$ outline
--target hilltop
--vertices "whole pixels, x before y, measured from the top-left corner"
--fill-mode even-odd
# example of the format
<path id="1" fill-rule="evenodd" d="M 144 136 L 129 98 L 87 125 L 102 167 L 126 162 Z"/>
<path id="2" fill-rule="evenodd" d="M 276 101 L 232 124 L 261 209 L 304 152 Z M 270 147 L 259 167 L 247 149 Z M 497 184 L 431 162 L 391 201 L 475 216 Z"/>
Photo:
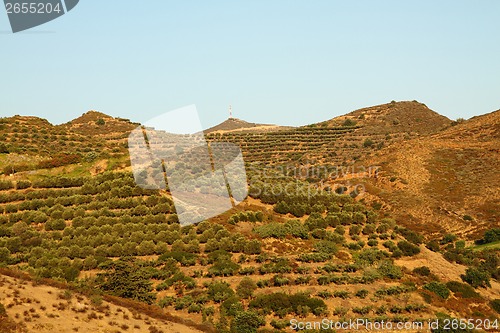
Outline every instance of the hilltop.
<path id="1" fill-rule="evenodd" d="M 81 116 L 67 123 L 59 126 L 62 128 L 70 132 L 86 135 L 116 136 L 118 134 L 126 135 L 140 124 L 132 123 L 129 119 L 117 118 L 112 117 L 100 112 L 94 111 L 88 111 Z"/>
<path id="2" fill-rule="evenodd" d="M 402 140 L 438 132 L 451 125 L 451 120 L 431 110 L 422 103 L 414 102 L 393 102 L 357 110 L 342 116 L 336 117 L 330 120 L 296 128 L 291 128 L 270 132 L 251 131 L 239 132 L 226 132 L 216 135 L 212 132 L 208 132 L 207 139 L 212 140 L 228 141 L 240 144 L 247 162 L 253 162 L 269 164 L 290 163 L 297 163 L 301 164 L 314 163 L 330 164 L 342 166 L 347 166 L 383 147 Z"/>
<path id="3" fill-rule="evenodd" d="M 451 120 L 428 108 L 425 104 L 414 101 L 405 101 L 397 102 L 393 101 L 390 103 L 359 109 L 342 116 L 334 118 L 326 122 L 329 126 L 338 126 L 348 121 L 355 123 L 363 128 L 362 132 L 368 135 L 399 133 L 426 135 L 434 133 L 450 126 Z"/>
<path id="4" fill-rule="evenodd" d="M 229 118 L 221 123 L 203 131 L 207 134 L 212 133 L 223 133 L 239 131 L 243 132 L 244 131 L 271 131 L 276 130 L 285 129 L 286 127 L 279 126 L 267 124 L 262 124 L 252 123 L 236 118 Z"/>

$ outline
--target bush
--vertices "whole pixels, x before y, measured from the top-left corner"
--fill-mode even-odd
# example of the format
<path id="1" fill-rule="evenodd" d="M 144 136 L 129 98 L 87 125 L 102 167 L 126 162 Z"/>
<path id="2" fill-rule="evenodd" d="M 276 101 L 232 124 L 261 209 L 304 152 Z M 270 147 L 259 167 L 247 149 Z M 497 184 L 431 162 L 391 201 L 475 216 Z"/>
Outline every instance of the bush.
<path id="1" fill-rule="evenodd" d="M 257 285 L 256 284 L 251 278 L 245 277 L 240 282 L 236 289 L 236 292 L 238 296 L 244 299 L 250 298 L 253 294 L 253 292 L 257 289 Z"/>
<path id="2" fill-rule="evenodd" d="M 328 241 L 324 240 L 326 241 L 318 241 L 314 246 L 315 251 L 322 253 L 329 254 L 334 254 L 338 252 L 338 250 L 337 246 L 334 242 Z"/>
<path id="3" fill-rule="evenodd" d="M 258 328 L 265 325 L 265 320 L 261 317 L 255 312 L 251 311 L 243 311 L 237 313 L 235 317 L 231 323 L 231 333 L 256 333 Z"/>
<path id="4" fill-rule="evenodd" d="M 486 231 L 482 239 L 481 239 L 475 242 L 479 245 L 481 244 L 485 244 L 494 242 L 500 240 L 500 228 L 493 228 L 493 229 Z"/>
<path id="5" fill-rule="evenodd" d="M 364 289 L 360 289 L 362 290 L 358 290 L 355 294 L 355 296 L 363 299 L 366 298 L 369 293 L 368 290 Z"/>
<path id="6" fill-rule="evenodd" d="M 11 252 L 8 248 L 4 247 L 0 247 L 0 264 L 5 264 L 9 262 L 11 254 Z"/>
<path id="7" fill-rule="evenodd" d="M 323 300 L 311 297 L 305 293 L 299 293 L 290 295 L 283 293 L 272 293 L 274 294 L 258 295 L 255 299 L 250 302 L 249 307 L 263 310 L 272 311 L 275 313 L 285 314 L 294 313 L 299 315 L 305 307 L 309 308 L 312 313 L 316 315 L 323 314 L 327 307 Z"/>
<path id="8" fill-rule="evenodd" d="M 12 181 L 2 181 L 4 180 L 0 181 L 0 190 L 9 190 L 14 188 L 14 185 Z"/>
<path id="9" fill-rule="evenodd" d="M 334 291 L 333 296 L 337 298 L 346 299 L 350 298 L 350 293 L 347 291 L 340 290 L 338 291 Z"/>
<path id="10" fill-rule="evenodd" d="M 463 298 L 476 298 L 481 296 L 469 285 L 455 281 L 450 281 L 446 283 L 446 286 L 453 292 L 460 295 Z"/>
<path id="11" fill-rule="evenodd" d="M 214 302 L 218 303 L 222 302 L 231 297 L 235 294 L 233 290 L 227 282 L 214 282 L 210 284 L 209 283 L 207 294 L 208 292 L 209 299 L 213 300 Z"/>
<path id="12" fill-rule="evenodd" d="M 23 189 L 31 188 L 32 184 L 30 181 L 26 180 L 20 180 L 16 182 L 16 187 L 18 190 Z"/>
<path id="13" fill-rule="evenodd" d="M 431 241 L 427 243 L 426 247 L 430 250 L 434 252 L 438 252 L 440 249 L 440 248 L 439 244 L 437 240 L 431 240 Z"/>
<path id="14" fill-rule="evenodd" d="M 272 321 L 271 319 L 270 325 L 274 328 L 278 330 L 282 330 L 290 326 L 290 321 L 285 319 L 283 320 L 277 320 L 273 319 Z"/>
<path id="15" fill-rule="evenodd" d="M 373 140 L 372 140 L 368 138 L 363 142 L 363 145 L 365 148 L 372 147 L 374 143 Z"/>
<path id="16" fill-rule="evenodd" d="M 388 260 L 381 262 L 377 270 L 380 275 L 391 279 L 400 279 L 403 275 L 401 268 L 395 265 L 391 262 L 391 261 Z"/>
<path id="17" fill-rule="evenodd" d="M 354 120 L 350 119 L 346 119 L 343 123 L 342 126 L 347 127 L 351 127 L 356 125 L 356 122 Z"/>
<path id="18" fill-rule="evenodd" d="M 434 293 L 440 297 L 444 299 L 447 299 L 450 295 L 450 291 L 446 285 L 439 282 L 434 281 L 430 283 L 425 285 L 424 284 L 424 289 L 426 289 Z"/>
<path id="19" fill-rule="evenodd" d="M 352 310 L 353 313 L 356 313 L 362 315 L 366 315 L 371 311 L 372 307 L 370 306 L 367 306 L 363 307 L 354 307 Z"/>
<path id="20" fill-rule="evenodd" d="M 475 288 L 480 287 L 491 287 L 490 281 L 490 277 L 488 273 L 488 272 L 481 271 L 477 268 L 469 267 L 464 274 L 461 275 L 461 279 Z"/>
<path id="21" fill-rule="evenodd" d="M 403 241 L 398 242 L 397 247 L 402 251 L 403 255 L 408 256 L 412 256 L 417 254 L 420 253 L 420 249 L 418 246 L 411 243 L 403 240 Z"/>
<path id="22" fill-rule="evenodd" d="M 99 287 L 104 291 L 110 292 L 113 294 L 120 297 L 129 298 L 149 304 L 153 303 L 156 297 L 152 292 L 152 284 L 148 275 L 141 269 L 132 263 L 119 260 L 110 264 L 109 270 L 105 273 L 98 275 L 103 280 Z"/>
<path id="23" fill-rule="evenodd" d="M 490 302 L 490 304 L 491 308 L 495 310 L 496 312 L 500 314 L 500 299 L 495 299 Z"/>
<path id="24" fill-rule="evenodd" d="M 297 259 L 298 261 L 303 262 L 324 262 L 330 259 L 331 259 L 332 255 L 326 253 L 322 253 L 318 252 L 319 253 L 313 253 L 301 254 Z"/>
<path id="25" fill-rule="evenodd" d="M 429 276 L 431 273 L 430 269 L 426 266 L 420 266 L 422 267 L 418 267 L 414 269 L 413 268 L 413 273 L 423 276 Z"/>

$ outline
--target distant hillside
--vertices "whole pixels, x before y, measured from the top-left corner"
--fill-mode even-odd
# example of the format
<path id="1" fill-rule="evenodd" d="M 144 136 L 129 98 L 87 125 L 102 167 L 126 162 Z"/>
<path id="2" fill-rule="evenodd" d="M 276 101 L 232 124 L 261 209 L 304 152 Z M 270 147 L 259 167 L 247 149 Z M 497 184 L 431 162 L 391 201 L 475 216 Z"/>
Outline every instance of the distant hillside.
<path id="1" fill-rule="evenodd" d="M 360 109 L 326 122 L 329 126 L 338 126 L 350 121 L 362 127 L 365 134 L 376 134 L 399 133 L 431 134 L 450 126 L 451 120 L 430 109 L 424 104 L 414 101 L 393 102 L 389 103 Z"/>
<path id="2" fill-rule="evenodd" d="M 370 179 L 370 191 L 397 214 L 402 222 L 428 233 L 446 231 L 462 235 L 477 236 L 486 230 L 500 226 L 500 207 L 498 167 L 500 163 L 500 149 L 498 144 L 500 137 L 500 110 L 473 118 L 430 136 L 422 137 L 394 144 L 380 151 L 378 156 L 374 156 L 360 163 L 381 166 L 381 176 L 376 179 Z"/>
<path id="3" fill-rule="evenodd" d="M 61 127 L 72 132 L 87 135 L 106 135 L 104 136 L 114 135 L 118 133 L 127 134 L 140 124 L 134 123 L 127 119 L 115 118 L 96 111 L 89 111 L 81 116 L 65 124 L 61 125 Z"/>
<path id="4" fill-rule="evenodd" d="M 283 129 L 284 127 L 274 125 L 264 124 L 251 123 L 240 119 L 234 118 L 230 118 L 219 124 L 204 131 L 206 133 L 226 132 L 239 131 L 266 131 Z"/>
<path id="5" fill-rule="evenodd" d="M 392 143 L 423 135 L 435 133 L 451 125 L 451 120 L 432 111 L 423 104 L 416 102 L 393 102 L 354 111 L 344 116 L 337 117 L 327 121 L 315 124 L 266 133 L 258 132 L 236 132 L 228 131 L 216 136 L 212 130 L 208 132 L 208 140 L 218 140 L 238 143 L 242 148 L 247 162 L 279 163 L 325 163 L 337 165 L 346 165 L 367 156 Z"/>

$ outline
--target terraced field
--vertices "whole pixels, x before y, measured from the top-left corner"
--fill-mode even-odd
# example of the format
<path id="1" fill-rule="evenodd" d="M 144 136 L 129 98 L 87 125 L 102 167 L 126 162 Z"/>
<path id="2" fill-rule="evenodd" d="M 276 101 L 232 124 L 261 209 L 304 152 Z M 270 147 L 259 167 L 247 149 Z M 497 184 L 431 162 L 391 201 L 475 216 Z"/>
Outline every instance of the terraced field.
<path id="1" fill-rule="evenodd" d="M 485 235 L 479 248 L 451 232 L 429 236 L 400 217 L 390 206 L 395 204 L 387 199 L 393 186 L 403 189 L 405 175 L 420 175 L 418 157 L 402 165 L 386 163 L 380 177 L 371 180 L 388 185 L 384 192 L 373 185 L 374 191 L 363 195 L 350 186 L 321 182 L 332 167 L 345 166 L 394 155 L 378 155 L 398 145 L 412 145 L 430 129 L 416 130 L 421 121 L 405 119 L 412 111 L 420 117 L 431 112 L 419 103 L 405 102 L 368 108 L 322 123 L 304 127 L 271 131 L 220 131 L 206 135 L 210 143 L 233 142 L 243 149 L 248 175 L 249 197 L 231 210 L 195 225 L 181 227 L 168 189 L 146 190 L 138 186 L 128 166 L 126 139 L 136 124 L 95 113 L 84 115 L 77 121 L 55 127 L 39 119 L 16 117 L 2 120 L 0 135 L 5 138 L 0 155 L 2 175 L 0 181 L 0 266 L 11 275 L 27 273 L 36 281 L 58 281 L 92 306 L 109 297 L 124 304 L 129 300 L 153 306 L 148 310 L 166 317 L 170 312 L 189 321 L 196 329 L 208 332 L 290 332 L 293 320 L 314 322 L 326 317 L 336 321 L 364 318 L 372 322 L 425 322 L 429 319 L 450 317 L 471 318 L 498 323 L 499 283 L 500 274 L 496 232 Z M 49 311 L 19 312 L 21 298 L 9 292 L 0 296 L 0 315 L 9 325 L 35 327 L 47 324 Z M 181 176 L 191 178 L 208 170 L 198 167 L 200 154 L 163 144 L 149 141 L 156 149 L 177 149 L 194 169 Z M 116 320 L 98 322 L 103 332 L 122 332 L 139 323 L 135 317 L 118 324 Z M 303 166 L 319 168 L 323 173 L 301 175 L 291 171 Z M 430 113 L 435 128 L 440 131 L 448 120 Z M 164 163 L 165 170 L 159 168 L 153 177 L 165 179 L 164 171 L 177 166 Z M 113 133 L 103 127 L 118 121 L 123 126 Z M 88 140 L 93 130 L 102 133 Z M 477 216 L 461 215 L 472 222 Z M 423 331 L 417 328 L 406 332 Z"/>

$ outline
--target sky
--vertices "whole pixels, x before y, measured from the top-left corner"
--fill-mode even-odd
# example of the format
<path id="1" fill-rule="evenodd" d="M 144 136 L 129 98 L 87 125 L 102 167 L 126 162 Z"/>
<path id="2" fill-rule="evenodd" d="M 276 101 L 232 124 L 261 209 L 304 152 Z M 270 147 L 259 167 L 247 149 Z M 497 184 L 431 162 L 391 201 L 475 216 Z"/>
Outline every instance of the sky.
<path id="1" fill-rule="evenodd" d="M 230 103 L 235 117 L 252 122 L 298 126 L 326 120 L 363 107 L 401 100 L 417 100 L 451 119 L 466 118 L 500 109 L 500 1 L 426 0 L 417 1 L 249 0 L 200 0 L 98 1 L 82 0 L 73 10 L 58 19 L 24 32 L 12 34 L 5 9 L 0 8 L 0 116 L 33 115 L 45 118 L 56 124 L 66 122 L 90 110 L 143 122 L 169 111 L 192 104 L 196 105 L 203 127 L 210 127 L 226 119 Z"/>

